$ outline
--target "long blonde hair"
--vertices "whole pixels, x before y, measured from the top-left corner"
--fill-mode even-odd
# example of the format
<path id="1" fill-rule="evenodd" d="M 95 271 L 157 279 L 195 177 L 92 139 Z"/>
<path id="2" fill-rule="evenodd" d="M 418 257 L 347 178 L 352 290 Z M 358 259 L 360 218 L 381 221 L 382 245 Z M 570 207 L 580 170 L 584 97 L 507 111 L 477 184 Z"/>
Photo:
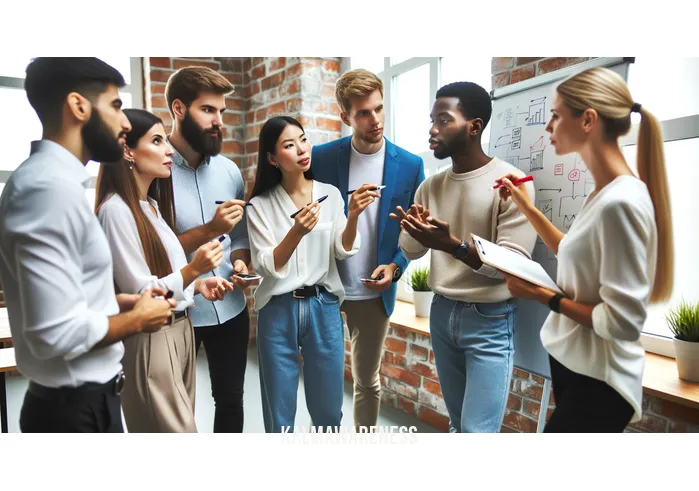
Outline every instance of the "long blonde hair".
<path id="1" fill-rule="evenodd" d="M 655 277 L 650 297 L 652 303 L 660 302 L 668 299 L 672 293 L 674 278 L 674 251 L 671 210 L 663 150 L 663 139 L 658 121 L 652 114 L 634 101 L 624 80 L 617 73 L 605 68 L 594 68 L 575 75 L 558 85 L 557 92 L 567 106 L 577 115 L 589 108 L 594 109 L 603 121 L 604 137 L 610 141 L 614 141 L 629 132 L 631 125 L 630 115 L 633 109 L 640 113 L 641 121 L 638 135 L 637 158 L 638 175 L 648 188 L 655 212 L 655 219 L 658 235 L 658 250 Z"/>

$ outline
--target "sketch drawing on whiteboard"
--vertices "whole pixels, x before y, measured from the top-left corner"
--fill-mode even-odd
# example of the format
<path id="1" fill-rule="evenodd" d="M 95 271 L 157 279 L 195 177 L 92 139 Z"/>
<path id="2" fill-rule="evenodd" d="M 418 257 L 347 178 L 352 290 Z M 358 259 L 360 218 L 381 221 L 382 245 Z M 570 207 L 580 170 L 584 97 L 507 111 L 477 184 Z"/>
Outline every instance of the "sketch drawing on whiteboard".
<path id="1" fill-rule="evenodd" d="M 530 100 L 529 113 L 528 111 L 527 124 L 529 126 L 538 125 L 542 125 L 546 124 L 546 119 L 545 106 L 546 96 L 541 98 Z"/>

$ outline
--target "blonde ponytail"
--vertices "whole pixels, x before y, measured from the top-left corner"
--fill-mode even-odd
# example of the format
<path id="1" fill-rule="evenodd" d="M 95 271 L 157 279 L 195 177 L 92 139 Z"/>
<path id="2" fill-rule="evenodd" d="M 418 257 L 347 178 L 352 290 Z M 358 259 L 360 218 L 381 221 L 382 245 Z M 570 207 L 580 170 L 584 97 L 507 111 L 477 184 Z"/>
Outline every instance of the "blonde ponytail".
<path id="1" fill-rule="evenodd" d="M 569 108 L 580 115 L 587 108 L 595 109 L 604 123 L 605 138 L 612 142 L 629 132 L 631 125 L 630 114 L 632 110 L 641 113 L 641 122 L 638 135 L 637 164 L 639 177 L 647 186 L 654 208 L 658 240 L 658 250 L 655 276 L 649 302 L 655 303 L 667 300 L 672 294 L 674 279 L 674 248 L 671 211 L 663 151 L 663 140 L 658 121 L 653 115 L 634 101 L 625 82 L 617 73 L 605 68 L 594 68 L 572 76 L 557 87 L 557 91 Z"/>
<path id="2" fill-rule="evenodd" d="M 637 166 L 640 179 L 646 184 L 654 206 L 658 240 L 658 248 L 655 279 L 650 297 L 651 303 L 666 301 L 672 294 L 674 279 L 674 253 L 673 232 L 670 200 L 664 161 L 663 140 L 659 123 L 653 115 L 640 107 L 641 121 L 638 135 L 637 156 Z"/>

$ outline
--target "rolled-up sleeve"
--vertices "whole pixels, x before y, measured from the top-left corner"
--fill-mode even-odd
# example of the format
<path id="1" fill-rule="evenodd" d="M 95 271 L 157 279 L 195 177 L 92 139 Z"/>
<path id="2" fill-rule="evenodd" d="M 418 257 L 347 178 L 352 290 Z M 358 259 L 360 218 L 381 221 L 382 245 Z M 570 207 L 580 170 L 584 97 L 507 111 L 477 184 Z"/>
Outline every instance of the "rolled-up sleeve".
<path id="1" fill-rule="evenodd" d="M 270 277 L 278 279 L 282 279 L 288 276 L 290 269 L 289 261 L 277 272 L 275 266 L 274 251 L 278 244 L 271 229 L 266 223 L 263 212 L 257 210 L 255 206 L 260 207 L 259 201 L 248 208 L 247 216 L 247 222 L 248 236 L 252 262 L 254 271 L 264 277 Z"/>
<path id="2" fill-rule="evenodd" d="M 12 250 L 8 252 L 14 255 L 14 263 L 25 323 L 22 334 L 32 355 L 41 360 L 56 358 L 72 360 L 91 350 L 107 333 L 109 325 L 108 315 L 90 310 L 83 284 L 83 259 L 80 251 L 85 234 L 88 217 L 83 216 L 87 211 L 83 203 L 76 201 L 83 198 L 75 193 L 65 192 L 60 187 L 39 187 L 21 196 L 14 206 L 15 210 L 27 209 L 42 210 L 41 214 L 12 213 L 4 220 L 5 233 L 12 236 Z"/>
<path id="3" fill-rule="evenodd" d="M 647 305 L 653 281 L 648 275 L 648 253 L 653 224 L 649 218 L 645 218 L 630 202 L 604 207 L 598 226 L 601 234 L 600 295 L 602 302 L 595 306 L 592 313 L 593 330 L 601 337 L 608 340 L 617 339 L 632 341 L 639 339 L 647 314 Z"/>
<path id="4" fill-rule="evenodd" d="M 340 260 L 344 260 L 355 255 L 358 252 L 361 245 L 361 237 L 359 231 L 356 232 L 355 238 L 351 248 L 349 251 L 345 250 L 343 243 L 343 235 L 346 229 L 347 219 L 342 206 L 338 206 L 339 211 L 336 215 L 333 225 L 334 235 L 334 246 L 336 259 Z M 340 197 L 338 191 L 338 198 L 341 204 L 342 197 Z"/>

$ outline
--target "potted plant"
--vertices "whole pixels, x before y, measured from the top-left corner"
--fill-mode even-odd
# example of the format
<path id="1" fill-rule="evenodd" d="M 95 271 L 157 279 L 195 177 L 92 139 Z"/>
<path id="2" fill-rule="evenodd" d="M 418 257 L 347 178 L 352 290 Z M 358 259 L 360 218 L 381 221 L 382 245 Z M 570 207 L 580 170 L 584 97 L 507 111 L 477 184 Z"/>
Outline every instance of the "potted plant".
<path id="1" fill-rule="evenodd" d="M 670 329 L 674 335 L 674 344 L 679 378 L 691 382 L 699 382 L 699 303 L 689 303 L 682 301 L 678 307 L 671 309 L 665 316 Z"/>
<path id="2" fill-rule="evenodd" d="M 416 316 L 421 317 L 429 317 L 433 293 L 428 285 L 429 271 L 429 267 L 416 267 L 410 274 L 408 278 L 408 284 L 413 291 L 414 304 Z"/>

